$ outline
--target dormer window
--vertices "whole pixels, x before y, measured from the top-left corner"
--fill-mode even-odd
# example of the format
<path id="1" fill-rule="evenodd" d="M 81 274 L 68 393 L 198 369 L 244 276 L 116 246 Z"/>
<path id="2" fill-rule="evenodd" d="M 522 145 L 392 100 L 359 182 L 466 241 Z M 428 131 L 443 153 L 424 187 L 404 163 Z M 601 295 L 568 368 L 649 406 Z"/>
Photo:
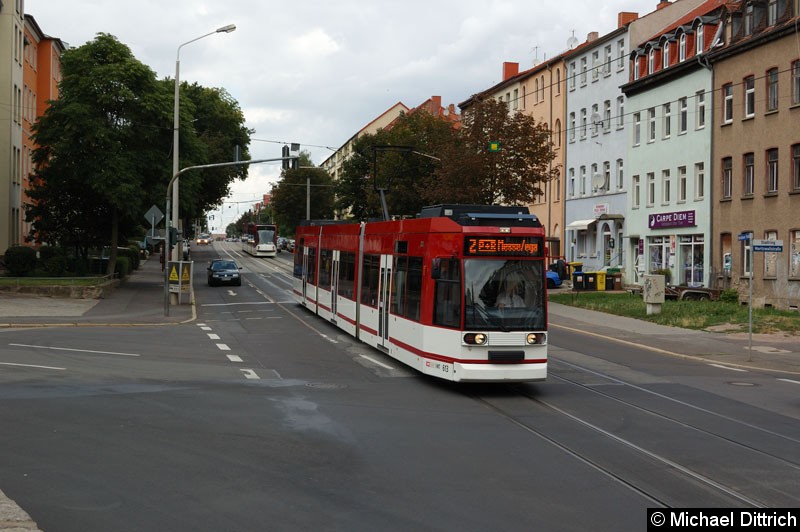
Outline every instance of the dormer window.
<path id="1" fill-rule="evenodd" d="M 647 72 L 648 74 L 652 74 L 655 70 L 655 50 L 651 48 L 648 54 L 648 65 Z"/>
<path id="2" fill-rule="evenodd" d="M 634 71 L 633 74 L 634 80 L 638 80 L 640 77 L 640 65 L 639 56 L 637 55 L 634 60 L 633 63 L 633 67 Z"/>
<path id="3" fill-rule="evenodd" d="M 685 61 L 686 57 L 686 45 L 687 37 L 685 33 L 680 35 L 679 44 L 679 61 L 681 62 Z"/>
<path id="4" fill-rule="evenodd" d="M 670 62 L 670 41 L 666 41 L 662 49 L 662 69 L 668 69 Z"/>
<path id="5" fill-rule="evenodd" d="M 768 4 L 768 8 L 767 17 L 768 25 L 770 26 L 774 25 L 777 21 L 778 15 L 778 0 L 769 0 Z"/>
<path id="6" fill-rule="evenodd" d="M 696 55 L 702 54 L 704 50 L 704 27 L 702 23 L 699 23 L 696 29 L 695 37 L 696 51 Z"/>

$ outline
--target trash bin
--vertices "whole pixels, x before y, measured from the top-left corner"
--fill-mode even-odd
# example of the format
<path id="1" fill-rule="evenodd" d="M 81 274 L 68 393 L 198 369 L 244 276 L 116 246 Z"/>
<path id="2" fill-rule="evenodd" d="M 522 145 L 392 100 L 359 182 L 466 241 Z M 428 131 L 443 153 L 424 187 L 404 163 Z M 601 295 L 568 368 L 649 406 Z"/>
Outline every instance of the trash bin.
<path id="1" fill-rule="evenodd" d="M 581 272 L 574 272 L 572 275 L 572 282 L 573 290 L 585 290 L 585 275 Z"/>
<path id="2" fill-rule="evenodd" d="M 581 262 L 571 262 L 567 263 L 569 267 L 569 274 L 571 275 L 576 272 L 581 272 L 582 270 L 583 263 Z"/>
<path id="3" fill-rule="evenodd" d="M 606 280 L 607 276 L 606 272 L 599 271 L 595 273 L 596 277 L 596 289 L 599 291 L 606 291 Z"/>
<path id="4" fill-rule="evenodd" d="M 597 272 L 584 272 L 584 290 L 597 290 Z"/>
<path id="5" fill-rule="evenodd" d="M 623 290 L 623 288 L 622 273 L 615 273 L 612 277 L 613 286 L 613 290 Z"/>

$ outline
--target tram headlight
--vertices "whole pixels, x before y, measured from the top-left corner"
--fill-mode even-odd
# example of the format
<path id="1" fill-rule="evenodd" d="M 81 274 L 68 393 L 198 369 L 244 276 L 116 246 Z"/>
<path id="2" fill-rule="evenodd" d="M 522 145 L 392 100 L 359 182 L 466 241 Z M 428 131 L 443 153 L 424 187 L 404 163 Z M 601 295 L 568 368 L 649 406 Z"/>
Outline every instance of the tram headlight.
<path id="1" fill-rule="evenodd" d="M 547 344 L 547 337 L 546 333 L 529 333 L 526 338 L 527 345 Z"/>
<path id="2" fill-rule="evenodd" d="M 485 345 L 487 341 L 487 335 L 483 333 L 468 333 L 464 335 L 464 343 L 470 345 Z"/>

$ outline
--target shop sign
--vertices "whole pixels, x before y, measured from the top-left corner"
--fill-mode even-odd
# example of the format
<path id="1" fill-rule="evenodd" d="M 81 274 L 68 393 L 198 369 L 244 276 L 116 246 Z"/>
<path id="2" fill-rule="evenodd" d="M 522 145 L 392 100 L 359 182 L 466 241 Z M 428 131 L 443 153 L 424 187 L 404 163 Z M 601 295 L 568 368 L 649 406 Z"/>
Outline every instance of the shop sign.
<path id="1" fill-rule="evenodd" d="M 603 215 L 608 213 L 610 205 L 607 202 L 602 204 L 595 204 L 593 213 L 595 219 L 596 219 Z"/>
<path id="2" fill-rule="evenodd" d="M 696 211 L 692 210 L 690 211 L 676 211 L 668 213 L 652 214 L 649 215 L 649 229 L 657 229 L 677 227 L 691 227 L 696 226 L 695 217 Z"/>

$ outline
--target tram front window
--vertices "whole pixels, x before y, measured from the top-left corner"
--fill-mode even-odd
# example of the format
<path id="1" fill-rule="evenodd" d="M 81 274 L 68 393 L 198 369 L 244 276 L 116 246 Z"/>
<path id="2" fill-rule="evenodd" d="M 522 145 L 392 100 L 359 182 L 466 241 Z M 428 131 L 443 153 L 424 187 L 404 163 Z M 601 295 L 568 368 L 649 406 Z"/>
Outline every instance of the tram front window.
<path id="1" fill-rule="evenodd" d="M 505 331 L 545 329 L 545 322 L 543 278 L 543 261 L 521 260 L 504 260 L 466 259 L 464 263 L 465 303 L 465 329 L 492 329 Z"/>

